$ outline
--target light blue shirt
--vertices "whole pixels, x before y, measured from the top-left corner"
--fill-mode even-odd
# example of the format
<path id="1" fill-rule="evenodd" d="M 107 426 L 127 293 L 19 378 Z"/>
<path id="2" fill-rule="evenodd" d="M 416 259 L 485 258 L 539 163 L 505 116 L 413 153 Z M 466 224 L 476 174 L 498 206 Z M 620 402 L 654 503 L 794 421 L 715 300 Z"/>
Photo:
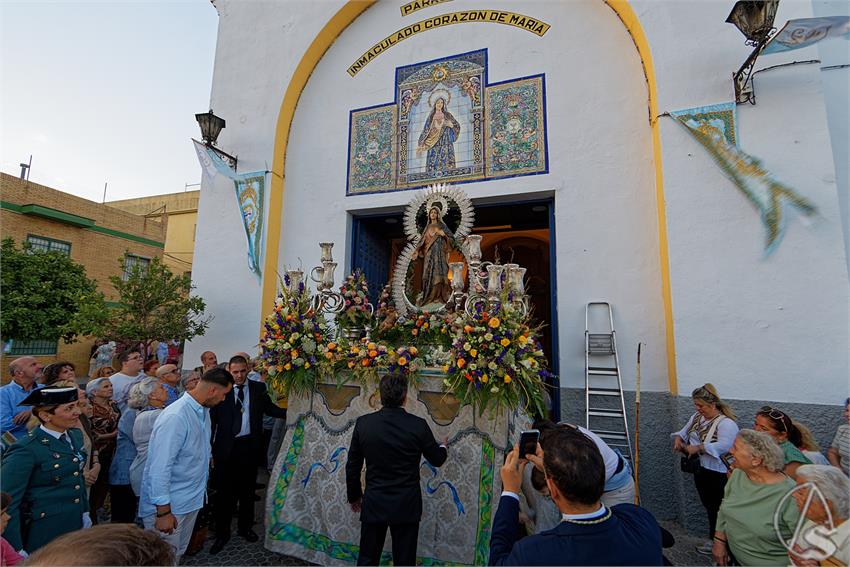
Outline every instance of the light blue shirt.
<path id="1" fill-rule="evenodd" d="M 0 388 L 0 434 L 8 432 L 15 436 L 16 440 L 25 437 L 27 433 L 26 422 L 17 425 L 13 421 L 14 416 L 22 411 L 33 409 L 29 406 L 21 406 L 18 404 L 36 389 L 42 387 L 36 383 L 30 391 L 24 390 L 20 385 L 13 381 L 8 384 Z"/>
<path id="2" fill-rule="evenodd" d="M 143 518 L 156 514 L 156 505 L 170 504 L 172 514 L 186 514 L 202 508 L 205 498 L 211 452 L 211 423 L 208 409 L 201 405 L 188 393 L 163 410 L 155 422 L 148 447 L 148 456 L 143 473 L 139 509 L 139 516 Z"/>

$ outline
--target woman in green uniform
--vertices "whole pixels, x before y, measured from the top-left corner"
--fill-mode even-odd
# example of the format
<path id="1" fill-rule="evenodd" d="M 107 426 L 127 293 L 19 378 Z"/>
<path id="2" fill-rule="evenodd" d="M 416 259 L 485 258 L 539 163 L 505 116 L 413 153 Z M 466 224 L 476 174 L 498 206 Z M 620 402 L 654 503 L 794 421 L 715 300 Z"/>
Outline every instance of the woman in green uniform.
<path id="1" fill-rule="evenodd" d="M 86 459 L 82 435 L 74 426 L 80 415 L 77 388 L 44 388 L 33 391 L 21 404 L 33 406 L 32 412 L 41 424 L 9 448 L 3 456 L 3 489 L 13 497 L 9 512 L 12 518 L 4 534 L 7 540 L 16 549 L 23 549 L 30 553 L 61 535 L 90 525 L 83 470 Z"/>

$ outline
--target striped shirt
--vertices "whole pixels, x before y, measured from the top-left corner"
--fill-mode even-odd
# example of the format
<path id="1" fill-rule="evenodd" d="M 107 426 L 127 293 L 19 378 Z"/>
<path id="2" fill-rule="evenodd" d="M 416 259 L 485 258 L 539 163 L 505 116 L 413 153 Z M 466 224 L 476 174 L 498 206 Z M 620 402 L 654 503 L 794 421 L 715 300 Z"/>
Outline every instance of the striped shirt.
<path id="1" fill-rule="evenodd" d="M 850 475 L 850 424 L 843 424 L 838 427 L 835 437 L 832 442 L 831 447 L 839 453 L 841 467 L 845 474 Z"/>

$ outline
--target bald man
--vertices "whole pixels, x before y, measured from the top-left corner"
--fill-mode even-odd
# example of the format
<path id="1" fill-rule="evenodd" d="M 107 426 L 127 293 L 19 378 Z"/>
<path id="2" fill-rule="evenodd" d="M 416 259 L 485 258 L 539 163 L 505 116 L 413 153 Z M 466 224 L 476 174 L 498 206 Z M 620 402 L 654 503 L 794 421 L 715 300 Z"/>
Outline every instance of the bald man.
<path id="1" fill-rule="evenodd" d="M 9 373 L 11 377 L 11 382 L 0 389 L 0 434 L 10 433 L 18 440 L 27 434 L 26 424 L 31 416 L 31 407 L 19 405 L 31 392 L 39 387 L 36 383 L 42 376 L 43 365 L 30 355 L 12 360 L 9 366 Z"/>

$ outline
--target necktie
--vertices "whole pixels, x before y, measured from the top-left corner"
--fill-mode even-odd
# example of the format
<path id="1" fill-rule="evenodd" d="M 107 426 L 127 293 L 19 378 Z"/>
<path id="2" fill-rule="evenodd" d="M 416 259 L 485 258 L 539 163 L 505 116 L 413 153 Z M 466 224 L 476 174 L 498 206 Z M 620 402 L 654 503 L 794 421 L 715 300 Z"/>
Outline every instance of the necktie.
<path id="1" fill-rule="evenodd" d="M 242 428 L 242 415 L 244 412 L 244 384 L 236 386 L 237 390 L 236 397 L 236 404 L 238 412 L 233 422 L 233 431 L 234 435 L 238 435 Z"/>
<path id="2" fill-rule="evenodd" d="M 67 432 L 65 432 L 61 434 L 60 439 L 67 444 L 68 444 L 71 449 L 74 450 L 73 444 L 69 436 L 68 436 Z"/>

